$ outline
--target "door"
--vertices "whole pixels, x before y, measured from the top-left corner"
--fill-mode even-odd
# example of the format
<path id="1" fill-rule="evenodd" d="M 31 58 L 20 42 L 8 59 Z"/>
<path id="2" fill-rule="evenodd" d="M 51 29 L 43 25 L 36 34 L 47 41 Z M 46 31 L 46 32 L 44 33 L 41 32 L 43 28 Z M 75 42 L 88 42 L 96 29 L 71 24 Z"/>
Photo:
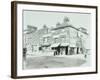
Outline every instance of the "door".
<path id="1" fill-rule="evenodd" d="M 65 55 L 68 55 L 68 45 L 65 50 Z"/>

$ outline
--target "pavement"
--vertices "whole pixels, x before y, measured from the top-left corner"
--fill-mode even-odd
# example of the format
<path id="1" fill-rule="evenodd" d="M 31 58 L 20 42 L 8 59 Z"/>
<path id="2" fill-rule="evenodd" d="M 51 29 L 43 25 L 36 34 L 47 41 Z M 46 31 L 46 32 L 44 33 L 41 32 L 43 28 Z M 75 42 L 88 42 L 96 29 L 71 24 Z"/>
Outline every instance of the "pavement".
<path id="1" fill-rule="evenodd" d="M 89 54 L 87 58 L 85 58 L 83 54 L 68 55 L 61 55 L 53 56 L 53 55 L 52 51 L 48 56 L 48 53 L 39 53 L 35 54 L 37 53 L 33 54 L 29 55 L 30 54 L 27 55 L 26 60 L 25 62 L 24 60 L 24 69 L 29 69 L 44 68 L 57 68 L 68 67 L 72 67 L 85 66 L 89 66 L 90 64 L 90 56 Z"/>

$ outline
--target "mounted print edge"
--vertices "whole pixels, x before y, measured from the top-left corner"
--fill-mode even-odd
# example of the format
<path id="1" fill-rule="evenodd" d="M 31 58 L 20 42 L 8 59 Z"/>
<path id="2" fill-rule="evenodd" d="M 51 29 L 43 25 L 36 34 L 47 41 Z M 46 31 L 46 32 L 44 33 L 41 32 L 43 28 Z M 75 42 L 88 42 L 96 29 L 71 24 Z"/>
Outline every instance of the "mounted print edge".
<path id="1" fill-rule="evenodd" d="M 98 59 L 97 61 L 98 58 L 97 53 L 98 47 L 97 46 L 98 42 L 97 38 L 98 40 L 98 35 L 97 31 L 98 25 L 98 20 L 97 16 L 98 10 L 97 6 L 93 6 L 83 5 L 79 5 L 65 4 L 51 3 L 45 3 L 35 2 L 31 2 L 17 1 L 12 1 L 11 4 L 11 78 L 17 79 L 18 78 L 30 78 L 34 77 L 32 78 L 39 77 L 45 77 L 56 76 L 60 76 L 73 75 L 88 74 L 93 74 L 98 72 L 98 64 L 97 66 Z M 96 17 L 96 71 L 92 72 L 85 72 L 71 73 L 52 74 L 40 75 L 34 75 L 30 76 L 32 75 L 26 76 L 17 76 L 17 55 L 18 57 L 17 50 L 17 32 L 18 34 L 17 29 L 17 4 L 31 4 L 42 5 L 57 6 L 65 7 L 69 6 L 70 7 L 77 7 L 75 8 L 79 7 L 82 8 L 80 7 L 85 8 L 92 8 L 96 9 L 96 15 L 95 13 Z"/>

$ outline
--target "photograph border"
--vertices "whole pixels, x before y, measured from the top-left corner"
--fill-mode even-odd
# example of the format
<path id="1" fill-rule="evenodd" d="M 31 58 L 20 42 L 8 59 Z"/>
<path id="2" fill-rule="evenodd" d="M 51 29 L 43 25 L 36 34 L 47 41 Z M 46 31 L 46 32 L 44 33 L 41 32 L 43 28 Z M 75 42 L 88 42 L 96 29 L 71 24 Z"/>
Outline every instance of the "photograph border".
<path id="1" fill-rule="evenodd" d="M 80 5 L 66 4 L 53 3 L 49 3 L 35 2 L 20 1 L 12 1 L 11 4 L 11 78 L 17 79 L 20 78 L 30 78 L 35 77 L 33 78 L 38 77 L 45 77 L 56 76 L 60 76 L 73 75 L 88 74 L 93 74 L 98 73 L 98 64 L 97 66 L 98 62 L 98 52 L 97 54 L 98 48 L 98 7 L 96 6 Z M 54 6 L 65 7 L 69 7 L 84 8 L 88 8 L 92 9 L 90 8 L 96 9 L 96 26 L 95 24 L 96 28 L 96 71 L 92 72 L 87 72 L 73 73 L 69 73 L 57 74 L 53 74 L 41 75 L 37 75 L 23 76 L 17 76 L 17 32 L 18 34 L 17 27 L 17 4 L 24 4 L 31 5 L 29 4 L 34 5 L 41 5 Z"/>

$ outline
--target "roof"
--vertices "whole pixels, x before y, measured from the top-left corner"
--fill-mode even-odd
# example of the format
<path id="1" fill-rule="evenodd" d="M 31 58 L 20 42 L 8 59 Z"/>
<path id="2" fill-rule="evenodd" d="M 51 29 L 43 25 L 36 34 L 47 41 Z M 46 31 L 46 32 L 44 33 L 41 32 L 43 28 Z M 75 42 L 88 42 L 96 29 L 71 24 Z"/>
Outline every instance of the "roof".
<path id="1" fill-rule="evenodd" d="M 88 33 L 81 30 L 79 29 L 81 28 L 77 28 L 71 25 L 66 25 L 68 26 L 62 26 L 51 29 L 53 30 L 57 30 L 67 28 L 69 27 L 81 32 L 87 35 L 88 35 Z"/>
<path id="2" fill-rule="evenodd" d="M 34 32 L 35 31 L 25 30 L 24 29 L 24 34 L 30 34 Z"/>
<path id="3" fill-rule="evenodd" d="M 27 25 L 27 28 L 30 29 L 37 30 L 37 27 L 31 25 Z"/>
<path id="4" fill-rule="evenodd" d="M 51 29 L 53 30 L 64 29 L 64 28 L 71 27 L 71 25 L 66 25 L 68 26 L 62 26 Z"/>

